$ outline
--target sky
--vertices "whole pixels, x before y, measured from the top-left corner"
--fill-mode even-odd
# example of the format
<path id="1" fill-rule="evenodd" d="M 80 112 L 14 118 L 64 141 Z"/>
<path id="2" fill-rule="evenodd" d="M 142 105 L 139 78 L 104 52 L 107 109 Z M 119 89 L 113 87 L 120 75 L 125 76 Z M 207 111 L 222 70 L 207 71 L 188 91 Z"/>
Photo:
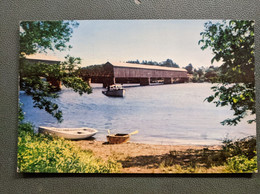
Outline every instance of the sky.
<path id="1" fill-rule="evenodd" d="M 181 67 L 185 67 L 190 63 L 196 68 L 203 66 L 208 68 L 211 64 L 211 60 L 213 57 L 212 51 L 209 49 L 202 51 L 198 42 L 201 38 L 200 33 L 204 31 L 204 23 L 210 20 L 84 20 L 80 20 L 78 28 L 75 28 L 69 43 L 73 48 L 69 50 L 60 52 L 61 51 L 47 51 L 47 54 L 38 54 L 30 56 L 30 58 L 37 58 L 55 60 L 64 60 L 64 56 L 68 55 L 82 58 L 82 66 L 85 66 L 97 64 L 103 64 L 108 61 L 113 62 L 123 62 L 131 60 L 150 60 L 160 62 L 171 59 Z M 215 62 L 213 66 L 218 66 L 221 64 Z"/>

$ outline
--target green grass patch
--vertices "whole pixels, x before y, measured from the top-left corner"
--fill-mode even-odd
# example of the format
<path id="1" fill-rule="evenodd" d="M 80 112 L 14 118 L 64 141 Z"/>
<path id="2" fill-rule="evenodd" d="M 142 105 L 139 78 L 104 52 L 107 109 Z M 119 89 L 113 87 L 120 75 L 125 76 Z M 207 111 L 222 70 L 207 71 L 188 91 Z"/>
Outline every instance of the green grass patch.
<path id="1" fill-rule="evenodd" d="M 193 166 L 185 166 L 178 164 L 177 164 L 170 166 L 164 166 L 162 163 L 160 167 L 162 169 L 164 173 L 226 173 L 228 172 L 224 166 L 213 166 L 209 167 Z"/>
<path id="2" fill-rule="evenodd" d="M 215 150 L 210 150 L 206 148 L 198 150 L 189 149 L 185 151 L 179 151 L 173 150 L 166 156 L 164 158 L 160 165 L 160 167 L 164 172 L 169 173 L 250 173 L 257 172 L 257 166 L 256 143 L 256 136 L 250 136 L 245 138 L 234 141 L 229 139 L 224 139 L 221 149 Z"/>
<path id="3" fill-rule="evenodd" d="M 48 173 L 118 173 L 121 167 L 121 164 L 117 162 L 112 160 L 104 161 L 99 158 L 96 158 L 92 152 L 93 151 L 86 151 L 79 148 L 74 142 L 60 138 L 57 138 L 40 134 L 33 133 L 33 126 L 29 123 L 19 123 L 18 150 L 18 156 L 17 156 L 19 172 L 26 172 L 33 173 L 37 172 Z"/>

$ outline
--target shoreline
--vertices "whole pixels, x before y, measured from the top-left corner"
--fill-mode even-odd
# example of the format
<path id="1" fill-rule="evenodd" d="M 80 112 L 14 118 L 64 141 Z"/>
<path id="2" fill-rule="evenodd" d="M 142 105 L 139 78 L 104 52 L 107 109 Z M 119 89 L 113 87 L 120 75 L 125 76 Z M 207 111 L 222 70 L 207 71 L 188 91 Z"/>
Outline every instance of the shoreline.
<path id="1" fill-rule="evenodd" d="M 197 143 L 192 144 L 188 144 L 178 143 L 179 144 L 171 143 L 173 144 L 169 143 L 157 143 L 145 142 L 141 142 L 129 141 L 128 143 L 140 144 L 144 144 L 158 146 L 193 146 L 197 147 L 201 146 L 202 147 L 207 147 L 222 146 L 222 143 L 216 144 L 195 144 Z M 105 141 L 100 140 L 96 140 L 96 141 L 105 142 Z"/>
<path id="2" fill-rule="evenodd" d="M 218 145 L 211 146 L 213 145 L 206 146 L 198 145 L 159 145 L 129 142 L 121 144 L 109 144 L 104 141 L 88 140 L 79 140 L 74 143 L 84 150 L 90 151 L 96 156 L 101 159 L 106 161 L 111 160 L 115 160 L 121 163 L 123 168 L 121 170 L 122 173 L 160 173 L 164 172 L 163 165 L 172 157 L 171 154 L 175 152 L 181 152 L 185 153 L 187 152 L 206 149 L 207 150 L 220 150 L 222 146 Z M 180 157 L 178 161 L 180 163 L 185 162 L 185 158 Z"/>

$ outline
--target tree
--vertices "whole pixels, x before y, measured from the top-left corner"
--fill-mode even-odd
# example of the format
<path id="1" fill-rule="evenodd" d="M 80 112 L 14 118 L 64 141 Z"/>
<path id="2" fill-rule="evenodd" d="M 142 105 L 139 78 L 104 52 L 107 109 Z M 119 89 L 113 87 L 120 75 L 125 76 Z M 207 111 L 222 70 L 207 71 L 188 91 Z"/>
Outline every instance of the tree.
<path id="1" fill-rule="evenodd" d="M 55 50 L 61 51 L 72 47 L 65 44 L 69 41 L 72 36 L 73 28 L 79 25 L 76 21 L 66 21 L 68 22 L 60 21 L 24 21 L 20 23 L 20 55 L 29 55 L 34 54 L 38 52 L 46 52 L 47 49 L 54 51 Z"/>
<path id="2" fill-rule="evenodd" d="M 204 72 L 202 68 L 199 68 L 197 71 L 197 72 L 199 76 L 200 79 L 203 74 L 204 76 Z"/>
<path id="3" fill-rule="evenodd" d="M 174 62 L 170 59 L 165 60 L 167 61 L 161 62 L 163 63 L 160 65 L 164 66 L 171 67 L 179 68 L 179 65 Z"/>
<path id="4" fill-rule="evenodd" d="M 205 77 L 207 81 L 215 82 L 218 78 L 219 74 L 218 69 L 218 67 L 211 66 L 205 70 Z"/>
<path id="5" fill-rule="evenodd" d="M 147 65 L 157 65 L 158 67 L 158 62 L 154 61 L 147 61 Z"/>
<path id="6" fill-rule="evenodd" d="M 140 63 L 138 59 L 137 59 L 138 60 L 134 60 L 126 61 L 126 63 L 141 64 Z"/>
<path id="7" fill-rule="evenodd" d="M 192 74 L 193 72 L 193 67 L 191 63 L 190 64 L 185 67 L 185 68 L 189 74 Z"/>
<path id="8" fill-rule="evenodd" d="M 30 64 L 24 57 L 39 52 L 45 52 L 48 50 L 56 50 L 61 51 L 67 48 L 71 48 L 72 47 L 65 44 L 69 41 L 73 31 L 72 27 L 77 27 L 78 23 L 71 21 L 66 22 L 60 21 L 26 21 L 20 23 L 20 89 L 25 91 L 27 95 L 32 95 L 34 106 L 45 110 L 53 116 L 60 122 L 62 121 L 62 112 L 57 104 L 51 100 L 59 97 L 58 93 L 54 92 L 57 88 L 56 86 L 51 84 L 51 81 L 62 82 L 65 87 L 73 88 L 72 89 L 81 95 L 84 93 L 91 93 L 91 87 L 79 77 L 79 69 L 77 66 L 81 62 L 80 58 L 71 57 L 69 56 L 65 57 L 65 61 L 60 63 L 54 64 L 38 63 Z"/>
<path id="9" fill-rule="evenodd" d="M 212 63 L 215 61 L 222 61 L 223 63 L 219 68 L 220 74 L 216 80 L 219 84 L 211 88 L 215 93 L 207 98 L 206 98 L 208 102 L 214 102 L 218 106 L 225 106 L 229 105 L 234 112 L 234 118 L 224 120 L 221 124 L 234 125 L 238 124 L 247 114 L 255 115 L 255 88 L 254 71 L 255 67 L 254 48 L 254 21 L 232 20 L 230 21 L 224 21 L 221 23 L 214 24 L 210 22 L 205 23 L 205 31 L 201 33 L 202 39 L 198 42 L 204 45 L 200 48 L 203 50 L 210 47 L 213 52 L 214 56 L 211 61 Z M 250 123 L 255 122 L 255 119 L 247 121 Z"/>

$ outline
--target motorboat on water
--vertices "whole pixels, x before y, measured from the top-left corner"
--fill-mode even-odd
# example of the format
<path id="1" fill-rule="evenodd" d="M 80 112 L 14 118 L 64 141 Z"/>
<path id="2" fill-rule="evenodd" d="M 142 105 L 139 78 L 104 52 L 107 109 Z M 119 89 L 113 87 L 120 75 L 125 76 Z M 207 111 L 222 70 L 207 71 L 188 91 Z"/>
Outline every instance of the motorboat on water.
<path id="1" fill-rule="evenodd" d="M 125 93 L 125 89 L 122 88 L 122 85 L 112 85 L 108 86 L 108 87 L 106 91 L 102 91 L 103 94 L 107 96 L 116 97 L 124 97 Z"/>

